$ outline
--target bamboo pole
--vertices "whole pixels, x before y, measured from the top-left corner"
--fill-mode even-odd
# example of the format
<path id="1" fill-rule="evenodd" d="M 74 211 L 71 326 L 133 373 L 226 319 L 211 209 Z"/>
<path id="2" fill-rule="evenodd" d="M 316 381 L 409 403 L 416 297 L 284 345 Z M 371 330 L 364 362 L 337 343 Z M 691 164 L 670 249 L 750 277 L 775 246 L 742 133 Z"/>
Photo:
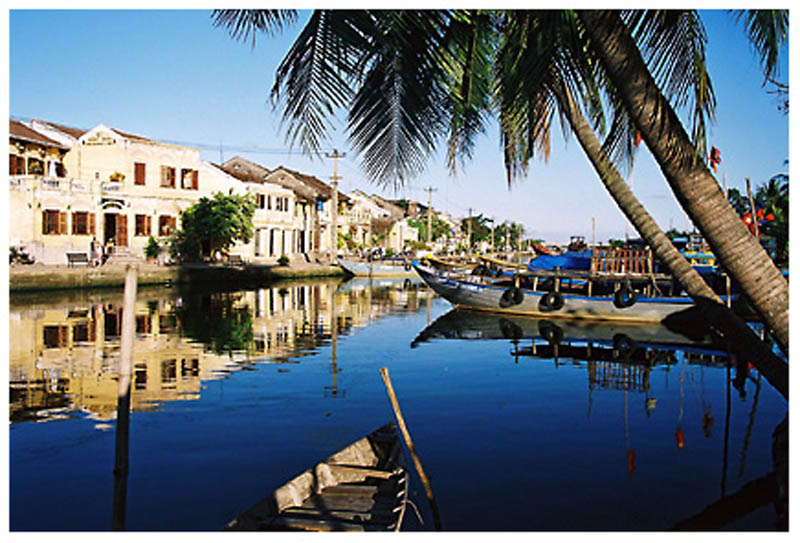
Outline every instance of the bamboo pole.
<path id="1" fill-rule="evenodd" d="M 437 531 L 441 531 L 441 525 L 438 511 L 430 481 L 424 471 L 420 460 L 417 454 L 412 440 L 407 428 L 395 394 L 389 375 L 388 368 L 382 367 L 380 372 L 388 393 L 399 427 L 413 460 L 415 467 L 422 482 L 431 507 L 434 520 L 435 527 Z"/>
<path id="2" fill-rule="evenodd" d="M 128 264 L 125 279 L 119 367 L 117 416 L 115 435 L 114 496 L 113 505 L 112 530 L 117 531 L 124 531 L 125 525 L 126 501 L 129 452 L 129 434 L 130 390 L 132 370 L 133 348 L 135 329 L 135 306 L 137 286 L 137 275 L 138 269 L 136 265 Z"/>
<path id="3" fill-rule="evenodd" d="M 751 218 L 753 225 L 756 239 L 760 238 L 760 235 L 758 223 L 756 216 L 756 208 L 755 208 L 753 195 L 751 189 L 750 179 L 746 177 L 746 185 L 749 201 L 751 212 Z"/>

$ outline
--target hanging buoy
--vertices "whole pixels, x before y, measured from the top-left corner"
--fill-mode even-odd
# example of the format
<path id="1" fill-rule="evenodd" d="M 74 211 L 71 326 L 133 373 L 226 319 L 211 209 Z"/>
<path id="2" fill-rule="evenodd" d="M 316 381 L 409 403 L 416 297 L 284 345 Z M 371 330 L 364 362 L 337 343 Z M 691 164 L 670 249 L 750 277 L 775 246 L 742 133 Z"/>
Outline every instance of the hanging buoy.
<path id="1" fill-rule="evenodd" d="M 619 333 L 614 335 L 612 339 L 613 343 L 613 348 L 618 354 L 620 358 L 626 358 L 630 354 L 634 347 L 634 341 L 628 336 L 625 334 Z"/>

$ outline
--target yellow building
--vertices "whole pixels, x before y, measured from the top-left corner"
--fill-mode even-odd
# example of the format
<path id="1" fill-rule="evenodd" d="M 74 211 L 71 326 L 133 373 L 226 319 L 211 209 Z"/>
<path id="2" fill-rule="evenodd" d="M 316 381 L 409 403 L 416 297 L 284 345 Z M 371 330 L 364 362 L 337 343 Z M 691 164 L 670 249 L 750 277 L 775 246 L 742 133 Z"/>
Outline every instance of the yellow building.
<path id="1" fill-rule="evenodd" d="M 256 231 L 252 242 L 234 247 L 232 252 L 254 261 L 302 252 L 303 238 L 297 227 L 297 198 L 292 190 L 260 179 L 255 183 L 234 176 L 217 166 L 202 160 L 198 149 L 160 142 L 103 125 L 84 131 L 38 120 L 23 123 L 11 120 L 10 128 L 10 245 L 24 247 L 39 263 L 65 264 L 67 252 L 89 252 L 93 240 L 97 240 L 118 256 L 142 257 L 150 237 L 164 238 L 180 227 L 181 214 L 202 197 L 209 197 L 218 192 L 253 193 L 258 207 L 253 218 Z"/>

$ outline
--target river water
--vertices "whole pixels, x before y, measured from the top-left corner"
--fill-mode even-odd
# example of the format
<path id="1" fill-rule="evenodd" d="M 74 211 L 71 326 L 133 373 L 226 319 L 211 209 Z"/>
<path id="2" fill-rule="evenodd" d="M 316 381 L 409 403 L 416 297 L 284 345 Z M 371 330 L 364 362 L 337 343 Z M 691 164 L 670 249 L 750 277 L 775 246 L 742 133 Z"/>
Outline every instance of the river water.
<path id="1" fill-rule="evenodd" d="M 459 531 L 607 531 L 690 529 L 774 530 L 780 525 L 774 480 L 773 435 L 788 413 L 788 404 L 758 372 L 734 361 L 700 333 L 690 338 L 661 327 L 581 325 L 459 312 L 420 285 L 358 279 L 342 283 L 328 280 L 278 283 L 258 290 L 210 292 L 177 288 L 141 288 L 137 300 L 125 529 L 133 531 L 214 531 L 292 477 L 394 418 L 379 369 L 387 367 L 416 449 L 431 482 L 443 529 Z M 115 431 L 122 291 L 93 292 L 10 296 L 10 530 L 96 531 L 112 529 Z M 423 522 L 408 508 L 404 530 L 432 530 L 431 510 L 420 482 L 413 478 L 411 495 Z"/>

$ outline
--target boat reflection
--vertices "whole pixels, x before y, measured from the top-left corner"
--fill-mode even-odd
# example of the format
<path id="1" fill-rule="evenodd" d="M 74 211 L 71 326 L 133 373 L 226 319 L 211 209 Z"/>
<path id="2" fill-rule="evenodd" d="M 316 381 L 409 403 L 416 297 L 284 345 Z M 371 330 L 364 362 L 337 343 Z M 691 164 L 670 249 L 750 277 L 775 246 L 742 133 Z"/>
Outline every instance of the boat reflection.
<path id="1" fill-rule="evenodd" d="M 258 290 L 205 292 L 183 288 L 139 288 L 135 306 L 136 331 L 131 404 L 132 411 L 154 410 L 164 402 L 199 399 L 205 381 L 223 378 L 233 371 L 246 370 L 261 363 L 292 365 L 353 330 L 393 313 L 418 311 L 432 294 L 427 288 L 402 281 L 352 281 L 312 280 L 279 282 Z M 10 328 L 9 367 L 11 423 L 28 420 L 43 421 L 72 417 L 79 411 L 98 421 L 97 428 L 108 429 L 106 422 L 114 418 L 117 405 L 117 372 L 122 324 L 122 291 L 94 291 L 90 292 L 15 295 L 10 298 Z M 331 394 L 339 394 L 334 380 Z"/>
<path id="2" fill-rule="evenodd" d="M 644 408 L 648 418 L 656 407 L 657 399 L 652 396 L 651 375 L 656 368 L 680 367 L 679 412 L 674 444 L 680 451 L 685 445 L 683 427 L 685 381 L 690 380 L 702 419 L 699 420 L 704 438 L 711 439 L 715 420 L 710 404 L 697 395 L 694 369 L 700 365 L 702 383 L 703 368 L 713 367 L 725 370 L 727 396 L 723 432 L 723 454 L 720 498 L 692 516 L 675 523 L 674 530 L 718 530 L 764 506 L 773 506 L 777 514 L 776 529 L 786 530 L 788 456 L 786 446 L 787 418 L 773 432 L 773 471 L 750 481 L 733 494 L 729 494 L 727 483 L 730 433 L 731 389 L 739 390 L 740 400 L 745 398 L 745 383 L 750 382 L 756 386 L 740 456 L 739 477 L 743 474 L 761 387 L 761 374 L 752 375 L 752 366 L 730 354 L 717 343 L 707 327 L 666 326 L 661 324 L 629 324 L 601 321 L 552 321 L 544 319 L 488 313 L 462 309 L 452 309 L 422 330 L 411 343 L 412 349 L 436 340 L 508 340 L 511 344 L 510 354 L 516 364 L 523 357 L 553 361 L 557 366 L 571 360 L 570 366 L 588 371 L 589 415 L 592 409 L 592 392 L 596 390 L 614 390 L 622 393 L 626 449 L 626 472 L 631 479 L 636 469 L 636 454 L 629 431 L 628 416 L 628 393 L 644 394 Z M 735 367 L 735 378 L 730 374 Z"/>

